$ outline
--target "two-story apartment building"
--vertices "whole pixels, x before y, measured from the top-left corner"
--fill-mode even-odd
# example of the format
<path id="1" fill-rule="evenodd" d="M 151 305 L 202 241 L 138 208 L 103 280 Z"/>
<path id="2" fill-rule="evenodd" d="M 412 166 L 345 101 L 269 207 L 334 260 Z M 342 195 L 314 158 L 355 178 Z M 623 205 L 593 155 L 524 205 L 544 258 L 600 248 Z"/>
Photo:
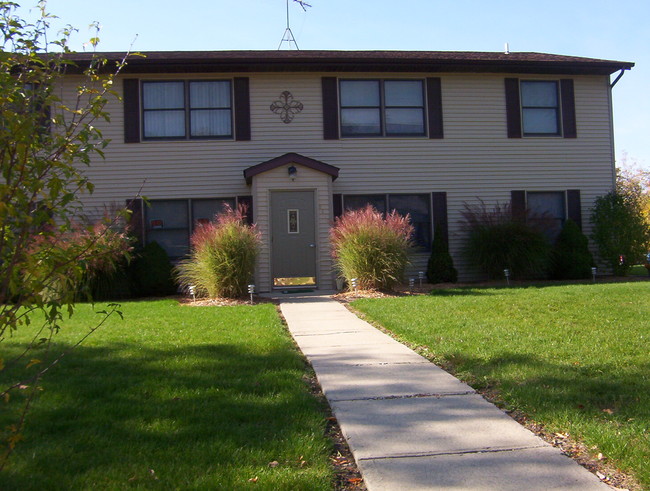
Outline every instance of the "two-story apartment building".
<path id="1" fill-rule="evenodd" d="M 213 51 L 207 52 L 150 52 L 130 60 L 117 82 L 124 101 L 108 103 L 112 121 L 101 129 L 111 141 L 104 160 L 98 160 L 86 171 L 97 189 L 84 203 L 89 212 L 111 202 L 123 203 L 141 191 L 151 206 L 135 206 L 136 232 L 143 242 L 158 241 L 173 259 L 188 253 L 190 235 L 196 224 L 212 218 L 224 204 L 246 204 L 264 239 L 255 279 L 259 292 L 291 283 L 332 289 L 335 277 L 327 232 L 334 218 L 344 210 L 372 203 L 378 210 L 409 213 L 416 231 L 413 270 L 423 270 L 435 227 L 446 238 L 462 279 L 473 277 L 462 256 L 461 213 L 465 203 L 509 201 L 518 209 L 526 207 L 551 213 L 560 221 L 570 217 L 589 232 L 588 213 L 595 198 L 613 188 L 614 170 L 610 74 L 632 68 L 633 63 L 531 53 L 357 51 Z M 103 53 L 108 59 L 120 59 L 121 53 Z"/>

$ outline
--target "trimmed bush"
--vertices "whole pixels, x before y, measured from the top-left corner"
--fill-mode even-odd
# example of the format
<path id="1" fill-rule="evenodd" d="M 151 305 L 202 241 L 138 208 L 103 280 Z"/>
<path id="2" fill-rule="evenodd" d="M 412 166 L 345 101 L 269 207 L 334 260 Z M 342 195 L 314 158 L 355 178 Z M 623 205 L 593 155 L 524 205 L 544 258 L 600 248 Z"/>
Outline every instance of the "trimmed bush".
<path id="1" fill-rule="evenodd" d="M 394 211 L 385 217 L 370 205 L 362 209 L 346 211 L 342 216 L 336 219 L 330 233 L 332 245 L 332 252 L 338 272 L 350 285 L 351 279 L 356 278 L 358 286 L 362 289 L 390 289 L 402 281 L 408 261 L 408 251 L 411 244 L 410 239 L 413 233 L 413 228 L 409 222 L 409 216 L 401 216 Z"/>
<path id="2" fill-rule="evenodd" d="M 191 238 L 192 249 L 189 259 L 180 262 L 176 269 L 177 278 L 184 289 L 194 286 L 196 295 L 211 298 L 217 297 L 238 298 L 247 293 L 247 286 L 253 275 L 261 238 L 256 228 L 245 223 L 246 208 L 240 206 L 236 211 L 227 206 L 225 212 L 216 216 L 216 221 L 198 226 Z"/>
<path id="3" fill-rule="evenodd" d="M 430 257 L 428 261 L 427 270 L 427 278 L 430 283 L 439 283 L 456 282 L 458 274 L 453 264 L 453 259 L 449 253 L 447 244 L 443 240 L 441 231 L 436 227 L 434 234 L 434 238 Z"/>
<path id="4" fill-rule="evenodd" d="M 588 240 L 575 222 L 569 219 L 565 223 L 558 237 L 553 249 L 552 260 L 552 277 L 555 279 L 587 279 L 591 277 L 591 268 L 594 264 L 593 258 L 588 246 Z"/>
<path id="5" fill-rule="evenodd" d="M 469 262 L 479 268 L 492 279 L 504 278 L 504 269 L 509 269 L 513 279 L 540 279 L 546 276 L 550 259 L 551 247 L 541 228 L 545 222 L 542 218 L 528 215 L 527 219 L 514 219 L 510 204 L 502 205 L 497 203 L 494 208 L 488 209 L 482 201 L 479 205 L 465 205 L 463 224 L 467 230 L 467 234 L 464 252 Z"/>
<path id="6" fill-rule="evenodd" d="M 173 277 L 173 267 L 165 250 L 157 242 L 153 241 L 146 245 L 136 253 L 136 258 L 131 262 L 130 272 L 133 295 L 137 297 L 155 297 L 172 295 L 177 293 L 177 286 Z"/>

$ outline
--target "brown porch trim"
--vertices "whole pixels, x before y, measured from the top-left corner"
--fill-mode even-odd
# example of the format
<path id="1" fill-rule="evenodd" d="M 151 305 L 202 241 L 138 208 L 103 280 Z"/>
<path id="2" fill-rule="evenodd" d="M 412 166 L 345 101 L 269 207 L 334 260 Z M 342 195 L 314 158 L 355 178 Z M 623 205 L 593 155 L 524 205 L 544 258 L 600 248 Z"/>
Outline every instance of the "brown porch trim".
<path id="1" fill-rule="evenodd" d="M 294 164 L 298 164 L 324 173 L 331 176 L 333 181 L 337 178 L 339 173 L 339 168 L 311 158 L 295 153 L 288 153 L 248 168 L 243 171 L 247 184 L 251 184 L 253 177 L 257 175 L 285 165 Z"/>

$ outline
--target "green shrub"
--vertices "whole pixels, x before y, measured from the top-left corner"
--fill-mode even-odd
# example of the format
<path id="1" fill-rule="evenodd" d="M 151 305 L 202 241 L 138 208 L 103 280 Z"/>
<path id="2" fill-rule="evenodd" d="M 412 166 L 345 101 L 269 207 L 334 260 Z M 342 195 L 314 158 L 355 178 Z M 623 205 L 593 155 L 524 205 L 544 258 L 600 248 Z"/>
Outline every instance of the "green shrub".
<path id="1" fill-rule="evenodd" d="M 198 226 L 191 238 L 192 249 L 189 259 L 180 262 L 176 269 L 177 278 L 184 289 L 194 286 L 196 295 L 200 296 L 215 297 L 238 298 L 247 293 L 247 284 L 252 280 L 256 259 L 260 244 L 260 236 L 255 226 L 247 225 L 244 219 L 246 209 L 240 206 L 236 211 L 227 206 L 224 213 L 217 215 L 216 221 Z"/>
<path id="2" fill-rule="evenodd" d="M 453 264 L 453 260 L 448 250 L 448 246 L 443 239 L 441 230 L 436 227 L 434 234 L 434 238 L 430 257 L 428 261 L 427 270 L 427 278 L 430 283 L 437 283 L 456 282 L 458 274 Z"/>
<path id="3" fill-rule="evenodd" d="M 173 277 L 173 267 L 165 250 L 157 242 L 153 241 L 146 245 L 136 253 L 135 258 L 131 263 L 130 274 L 133 295 L 137 297 L 153 297 L 173 295 L 177 292 L 177 286 Z"/>
<path id="4" fill-rule="evenodd" d="M 337 218 L 330 232 L 333 256 L 340 275 L 350 284 L 353 278 L 357 278 L 357 285 L 362 289 L 391 289 L 403 279 L 405 269 L 408 263 L 408 251 L 413 228 L 410 224 L 408 214 L 405 218 L 394 211 L 385 218 L 369 204 L 365 209 L 347 211 L 341 217 Z"/>
<path id="5" fill-rule="evenodd" d="M 591 277 L 591 268 L 594 264 L 592 255 L 588 247 L 588 240 L 575 222 L 569 219 L 565 223 L 556 241 L 552 254 L 552 272 L 551 274 L 554 279 L 586 279 Z"/>
<path id="6" fill-rule="evenodd" d="M 599 258 L 618 275 L 625 276 L 632 265 L 641 263 L 650 246 L 650 227 L 642 212 L 642 205 L 638 197 L 630 193 L 613 191 L 597 198 L 591 216 L 593 227 L 591 236 L 598 249 Z M 618 256 L 623 256 L 624 260 L 621 265 Z"/>
<path id="7" fill-rule="evenodd" d="M 480 269 L 492 279 L 503 278 L 505 269 L 509 269 L 513 279 L 540 279 L 546 276 L 550 260 L 551 247 L 542 229 L 546 225 L 542 217 L 534 217 L 528 214 L 528 218 L 514 219 L 510 204 L 502 205 L 497 203 L 493 209 L 488 209 L 482 201 L 479 205 L 465 205 L 463 216 L 463 224 L 467 232 L 464 252 L 469 262 Z"/>

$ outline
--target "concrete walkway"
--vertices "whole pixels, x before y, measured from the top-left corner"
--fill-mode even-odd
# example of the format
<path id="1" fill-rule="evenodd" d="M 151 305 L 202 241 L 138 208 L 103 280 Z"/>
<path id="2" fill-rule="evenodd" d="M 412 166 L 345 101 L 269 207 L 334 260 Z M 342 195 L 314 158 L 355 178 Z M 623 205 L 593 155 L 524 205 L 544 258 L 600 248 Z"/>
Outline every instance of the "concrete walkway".
<path id="1" fill-rule="evenodd" d="M 576 489 L 583 490 L 612 490 L 595 476 L 520 425 L 469 387 L 414 352 L 355 316 L 339 303 L 325 296 L 308 296 L 296 298 L 282 294 L 280 307 L 295 340 L 312 365 L 320 383 L 352 451 L 369 490 L 467 489 L 520 490 Z"/>

